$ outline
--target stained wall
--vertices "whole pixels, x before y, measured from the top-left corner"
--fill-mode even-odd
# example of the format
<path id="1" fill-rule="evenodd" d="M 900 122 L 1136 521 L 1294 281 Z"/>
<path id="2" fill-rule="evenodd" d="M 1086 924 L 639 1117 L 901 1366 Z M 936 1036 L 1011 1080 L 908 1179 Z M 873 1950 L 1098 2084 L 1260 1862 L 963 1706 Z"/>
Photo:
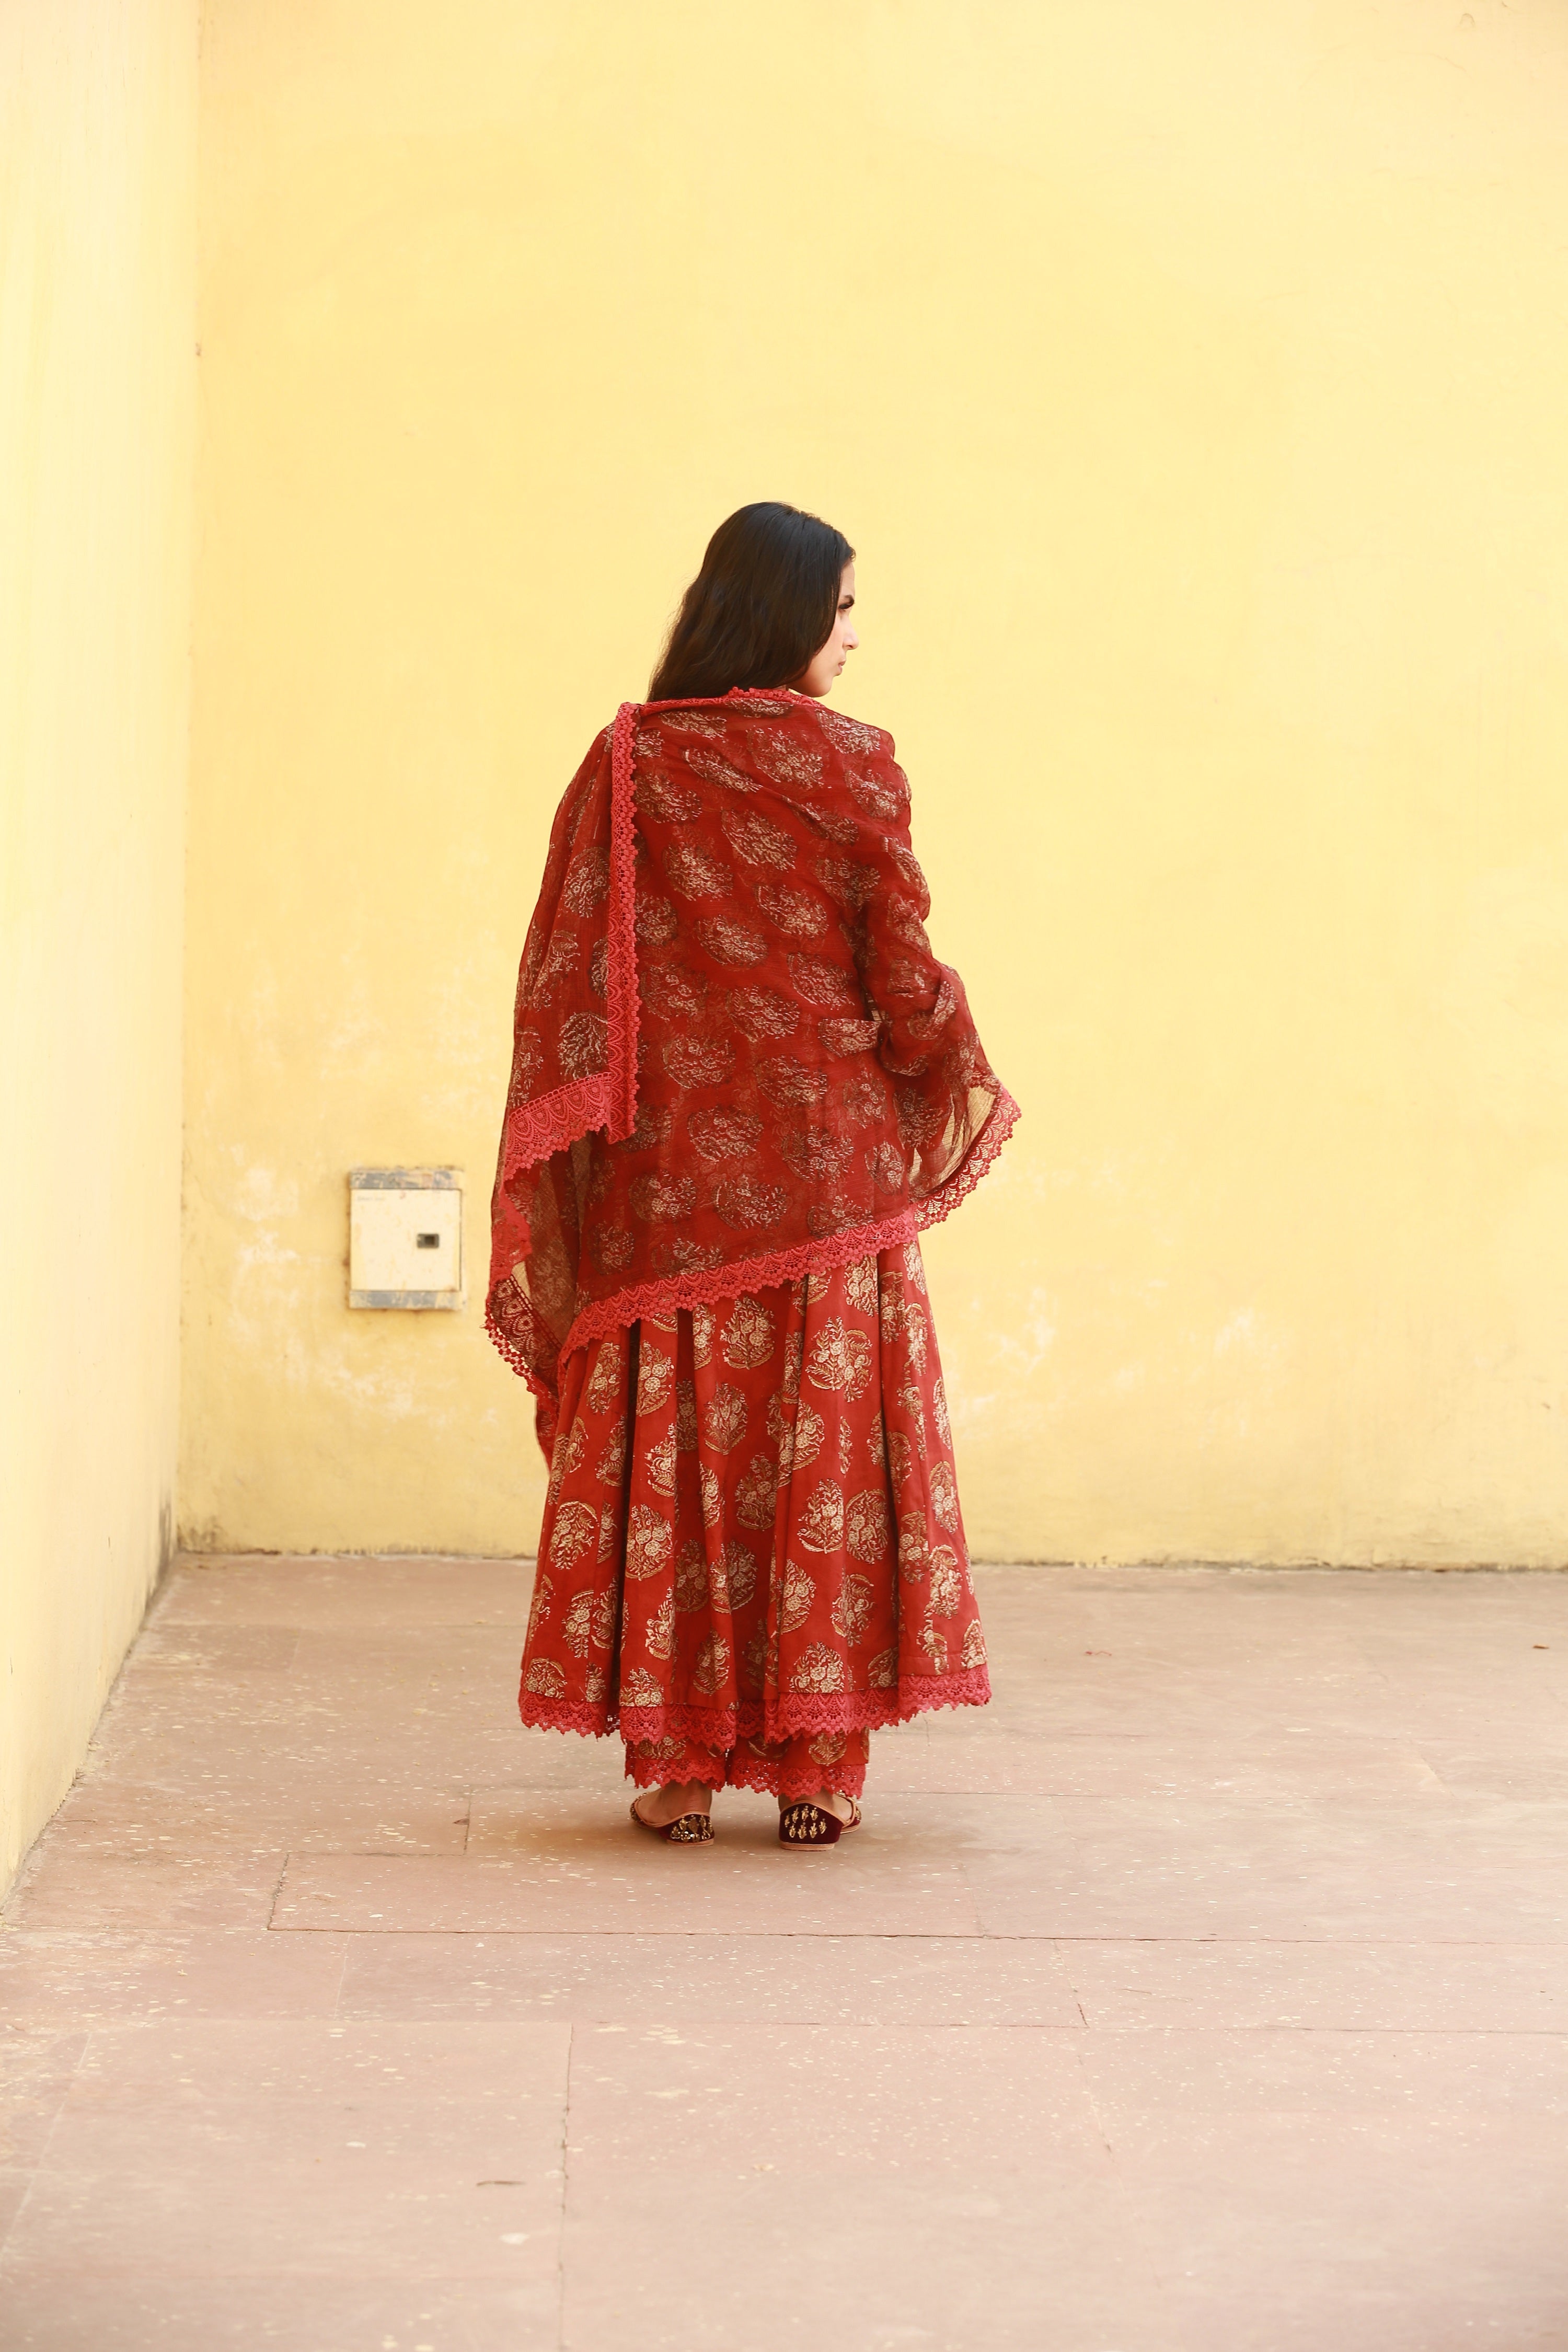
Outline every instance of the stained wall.
<path id="1" fill-rule="evenodd" d="M 1568 1307 L 1568 664 L 1561 573 L 1568 458 L 1560 397 L 1568 355 L 1568 18 L 1544 0 L 1245 0 L 724 5 L 724 0 L 447 0 L 438 26 L 416 0 L 209 0 L 205 36 L 201 308 L 205 403 L 188 971 L 189 1124 L 184 1526 L 201 1545 L 508 1549 L 531 1542 L 542 1496 L 522 1391 L 465 1316 L 353 1314 L 344 1304 L 345 1172 L 355 1162 L 453 1161 L 468 1170 L 469 1263 L 479 1262 L 516 964 L 554 801 L 589 738 L 646 679 L 662 626 L 712 524 L 743 499 L 781 495 L 825 511 L 858 544 L 863 640 L 839 702 L 893 729 L 912 780 L 939 950 L 955 962 L 1025 1118 L 998 1173 L 928 1246 L 974 1549 L 988 1557 L 1552 1562 L 1563 1557 Z"/>
<path id="2" fill-rule="evenodd" d="M 0 1285 L 0 1886 L 67 1787 L 172 1541 L 178 1409 L 183 847 L 188 734 L 191 524 L 195 424 L 195 180 L 197 13 L 193 0 L 11 0 L 0 13 L 0 1082 L 5 1142 L 4 1281 Z"/>

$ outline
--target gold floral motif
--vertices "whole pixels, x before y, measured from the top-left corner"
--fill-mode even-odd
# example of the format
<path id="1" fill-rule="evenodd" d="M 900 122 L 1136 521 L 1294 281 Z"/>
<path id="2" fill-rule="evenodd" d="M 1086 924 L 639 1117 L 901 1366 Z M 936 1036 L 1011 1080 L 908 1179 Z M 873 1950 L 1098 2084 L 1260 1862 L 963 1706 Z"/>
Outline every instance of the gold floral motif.
<path id="1" fill-rule="evenodd" d="M 774 928 L 794 938 L 813 938 L 820 935 L 827 927 L 829 917 L 826 905 L 809 892 L 786 884 L 758 883 L 753 895 L 759 910 Z"/>
<path id="2" fill-rule="evenodd" d="M 846 1668 L 842 1657 L 826 1643 L 819 1643 L 807 1646 L 793 1663 L 789 1684 L 793 1690 L 805 1693 L 830 1694 L 843 1691 L 846 1684 Z"/>
<path id="3" fill-rule="evenodd" d="M 846 1266 L 843 1270 L 846 1298 L 849 1306 L 858 1312 L 870 1315 L 875 1313 L 878 1303 L 877 1259 L 868 1255 Z"/>
<path id="4" fill-rule="evenodd" d="M 935 1546 L 930 1554 L 930 1587 L 929 1608 L 932 1616 L 952 1617 L 957 1613 L 964 1596 L 964 1581 L 957 1556 L 948 1546 Z"/>
<path id="5" fill-rule="evenodd" d="M 692 1089 L 723 1083 L 730 1076 L 734 1057 L 734 1048 L 730 1040 L 677 1036 L 667 1039 L 660 1055 L 666 1070 L 680 1088 Z"/>
<path id="6" fill-rule="evenodd" d="M 677 1443 L 675 1432 L 668 1429 L 661 1439 L 645 1450 L 642 1459 L 647 1483 L 655 1492 L 671 1497 L 676 1490 Z"/>
<path id="7" fill-rule="evenodd" d="M 843 1548 L 845 1530 L 845 1503 L 842 1489 L 834 1480 L 823 1480 L 816 1486 L 800 1515 L 795 1531 L 802 1549 L 817 1553 L 834 1553 Z"/>
<path id="8" fill-rule="evenodd" d="M 651 1656 L 667 1661 L 671 1655 L 674 1643 L 675 1604 L 673 1594 L 667 1594 L 646 1624 L 644 1637 L 646 1646 Z"/>
<path id="9" fill-rule="evenodd" d="M 747 1429 L 748 1410 L 745 1397 L 742 1391 L 728 1382 L 721 1382 L 713 1391 L 703 1409 L 701 1419 L 702 1438 L 713 1452 L 725 1454 L 743 1439 Z"/>
<path id="10" fill-rule="evenodd" d="M 571 912 L 582 919 L 591 916 L 602 902 L 609 888 L 609 860 L 605 850 L 595 845 L 579 851 L 570 866 L 562 892 L 563 900 Z"/>
<path id="11" fill-rule="evenodd" d="M 726 966 L 751 967 L 764 961 L 768 952 L 767 940 L 755 926 L 739 918 L 719 915 L 698 921 L 696 933 L 703 949 L 714 961 Z"/>
<path id="12" fill-rule="evenodd" d="M 931 1661 L 932 1672 L 939 1676 L 947 1673 L 948 1649 L 945 1638 L 937 1629 L 933 1622 L 928 1618 L 920 1633 L 920 1645 Z"/>
<path id="13" fill-rule="evenodd" d="M 985 1641 L 980 1620 L 973 1618 L 966 1628 L 963 1639 L 960 1662 L 963 1668 L 969 1670 L 980 1667 L 985 1664 L 987 1655 Z"/>
<path id="14" fill-rule="evenodd" d="M 697 1368 L 705 1368 L 710 1361 L 716 1328 L 716 1316 L 714 1307 L 702 1302 L 690 1310 L 693 1339 L 693 1361 Z"/>
<path id="15" fill-rule="evenodd" d="M 640 1504 L 633 1506 L 628 1519 L 626 1547 L 626 1573 L 629 1580 L 639 1580 L 666 1572 L 670 1563 L 673 1549 L 673 1533 L 669 1522 L 649 1506 Z"/>
<path id="16" fill-rule="evenodd" d="M 716 1633 L 712 1633 L 701 1643 L 692 1664 L 691 1675 L 694 1686 L 707 1696 L 716 1693 L 728 1675 L 731 1654 L 729 1643 Z"/>
<path id="17" fill-rule="evenodd" d="M 597 1515 L 587 1503 L 573 1499 L 561 1506 L 556 1513 L 548 1543 L 548 1557 L 551 1566 L 569 1572 L 595 1544 L 598 1525 Z"/>
<path id="18" fill-rule="evenodd" d="M 727 1591 L 727 1606 L 732 1610 L 745 1609 L 751 1602 L 756 1589 L 759 1568 L 754 1555 L 747 1547 L 732 1539 L 723 1546 L 721 1562 Z"/>
<path id="19" fill-rule="evenodd" d="M 847 1549 L 852 1557 L 866 1564 L 879 1562 L 888 1556 L 890 1534 L 885 1493 L 878 1490 L 866 1490 L 854 1496 L 847 1506 L 845 1528 Z"/>
<path id="20" fill-rule="evenodd" d="M 689 1612 L 704 1608 L 709 1601 L 710 1580 L 707 1561 L 702 1545 L 694 1538 L 682 1544 L 675 1576 L 674 1601 L 676 1608 L 682 1612 Z"/>
<path id="21" fill-rule="evenodd" d="M 801 1016 L 799 1005 L 780 992 L 757 983 L 731 990 L 725 1002 L 735 1026 L 753 1043 L 790 1036 L 798 1029 Z"/>
<path id="22" fill-rule="evenodd" d="M 564 1674 L 559 1664 L 545 1659 L 534 1659 L 529 1663 L 524 1677 L 524 1688 L 533 1696 L 553 1698 L 565 1696 L 566 1685 Z"/>
<path id="23" fill-rule="evenodd" d="M 755 1369 L 767 1361 L 774 1352 L 776 1339 L 774 1317 L 756 1297 L 742 1297 L 731 1307 L 722 1332 L 721 1349 L 727 1362 L 736 1369 Z"/>
<path id="24" fill-rule="evenodd" d="M 653 1673 L 643 1667 L 627 1668 L 623 1665 L 619 1685 L 619 1702 L 622 1707 L 654 1707 L 662 1704 L 664 1695 L 662 1683 Z"/>
<path id="25" fill-rule="evenodd" d="M 775 782 L 804 790 L 810 790 L 821 782 L 824 765 L 823 753 L 791 740 L 784 731 L 758 725 L 746 728 L 745 736 L 750 755 L 759 768 Z"/>
<path id="26" fill-rule="evenodd" d="M 677 1384 L 676 1442 L 681 1451 L 694 1451 L 698 1443 L 698 1421 L 695 1385 L 689 1379 L 680 1379 Z"/>
<path id="27" fill-rule="evenodd" d="M 612 1427 L 595 1465 L 595 1477 L 600 1483 L 618 1488 L 624 1478 L 626 1435 L 626 1423 L 617 1421 Z"/>
<path id="28" fill-rule="evenodd" d="M 939 1376 L 933 1383 L 931 1404 L 932 1420 L 943 1446 L 952 1446 L 952 1430 L 942 1378 Z"/>
<path id="29" fill-rule="evenodd" d="M 900 1521 L 899 1542 L 899 1562 L 900 1573 L 907 1582 L 923 1582 L 929 1570 L 930 1556 L 929 1532 L 924 1510 L 915 1509 L 905 1513 Z"/>
<path id="30" fill-rule="evenodd" d="M 668 1403 L 673 1391 L 675 1376 L 675 1360 L 672 1355 L 644 1345 L 640 1352 L 637 1378 L 637 1412 L 638 1416 L 661 1410 Z"/>
<path id="31" fill-rule="evenodd" d="M 829 1612 L 835 1628 L 851 1646 L 858 1645 L 872 1620 L 875 1600 L 874 1588 L 868 1578 L 849 1572 L 846 1577 Z"/>
<path id="32" fill-rule="evenodd" d="M 778 1584 L 778 1624 L 781 1632 L 795 1632 L 809 1616 L 816 1596 L 816 1583 L 809 1572 L 794 1561 L 787 1559 Z"/>
<path id="33" fill-rule="evenodd" d="M 584 1402 L 595 1412 L 604 1412 L 612 1404 L 625 1379 L 626 1359 L 623 1344 L 617 1338 L 598 1342 L 592 1371 L 584 1389 Z"/>
<path id="34" fill-rule="evenodd" d="M 940 1458 L 931 1465 L 928 1482 L 933 1508 L 938 1523 L 949 1533 L 956 1532 L 959 1523 L 959 1507 L 956 1483 L 952 1465 L 945 1459 Z"/>
<path id="35" fill-rule="evenodd" d="M 834 1317 L 826 1322 L 807 1354 L 806 1377 L 823 1391 L 843 1392 L 851 1402 L 863 1393 L 871 1377 L 872 1342 L 864 1330 L 847 1328 L 840 1318 Z"/>
<path id="36" fill-rule="evenodd" d="M 753 1528 L 771 1528 L 773 1522 L 776 1495 L 776 1465 L 768 1454 L 759 1452 L 753 1455 L 736 1489 L 736 1516 L 741 1525 Z"/>
<path id="37" fill-rule="evenodd" d="M 525 1639 L 525 1646 L 531 1645 L 539 1626 L 549 1612 L 554 1589 L 549 1577 L 539 1571 L 536 1575 Z"/>
<path id="38" fill-rule="evenodd" d="M 583 1591 L 576 1595 L 566 1609 L 561 1622 L 561 1637 L 566 1647 L 579 1659 L 586 1658 L 590 1645 L 595 1597 L 591 1591 Z"/>
<path id="39" fill-rule="evenodd" d="M 684 1177 L 672 1177 L 652 1171 L 635 1179 L 628 1189 L 627 1199 L 633 1213 L 641 1223 L 679 1223 L 689 1216 L 696 1203 L 697 1192 L 693 1180 Z"/>
<path id="40" fill-rule="evenodd" d="M 719 1163 L 746 1156 L 755 1149 L 762 1137 L 762 1120 L 753 1114 L 723 1105 L 693 1111 L 688 1118 L 688 1132 L 700 1158 L 710 1163 Z M 713 1319 L 711 1307 L 693 1309 L 694 1330 L 698 1314 L 706 1317 L 706 1328 L 710 1341 Z M 700 1364 L 707 1360 L 705 1355 L 696 1359 Z"/>
<path id="41" fill-rule="evenodd" d="M 725 807 L 721 813 L 721 823 L 726 837 L 738 856 L 747 863 L 785 872 L 795 863 L 795 846 L 789 834 L 760 812 L 751 809 Z"/>
<path id="42" fill-rule="evenodd" d="M 664 870 L 676 894 L 693 900 L 721 899 L 731 895 L 732 878 L 723 863 L 693 841 L 674 841 L 666 847 L 663 856 Z"/>
<path id="43" fill-rule="evenodd" d="M 605 1017 L 585 1010 L 571 1014 L 561 1024 L 558 1045 L 559 1057 L 563 1070 L 569 1078 L 582 1077 L 605 1069 L 608 1059 L 608 1024 Z"/>

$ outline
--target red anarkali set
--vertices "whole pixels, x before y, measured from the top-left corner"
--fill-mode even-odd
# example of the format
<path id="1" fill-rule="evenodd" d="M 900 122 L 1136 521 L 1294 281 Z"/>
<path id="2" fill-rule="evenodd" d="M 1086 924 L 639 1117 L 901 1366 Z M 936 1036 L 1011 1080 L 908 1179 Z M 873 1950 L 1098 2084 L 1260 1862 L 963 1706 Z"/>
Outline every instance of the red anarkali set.
<path id="1" fill-rule="evenodd" d="M 792 1795 L 862 1787 L 869 1730 L 937 1706 L 984 1703 L 989 1688 L 958 1503 L 949 1423 L 916 1235 L 955 1206 L 989 1166 L 1017 1114 L 981 1048 L 957 975 L 934 959 L 923 929 L 930 900 L 908 837 L 909 792 L 888 735 L 784 689 L 624 709 L 595 743 L 559 808 L 519 982 L 512 1074 L 495 1191 L 489 1329 L 532 1390 L 550 1478 L 520 1695 L 526 1724 L 623 1737 L 634 1781 L 746 1785 Z"/>

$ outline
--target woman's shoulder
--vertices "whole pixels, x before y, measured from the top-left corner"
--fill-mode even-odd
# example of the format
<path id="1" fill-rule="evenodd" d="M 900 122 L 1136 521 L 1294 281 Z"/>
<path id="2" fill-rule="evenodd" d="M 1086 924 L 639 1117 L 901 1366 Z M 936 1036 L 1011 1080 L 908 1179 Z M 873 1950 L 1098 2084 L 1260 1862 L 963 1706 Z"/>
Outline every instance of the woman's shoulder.
<path id="1" fill-rule="evenodd" d="M 782 731 L 818 732 L 842 755 L 893 760 L 896 747 L 890 731 L 789 688 L 734 688 L 722 697 L 681 699 L 622 707 L 633 712 L 638 734 L 724 737 L 738 724 L 751 725 L 759 721 L 775 723 Z"/>

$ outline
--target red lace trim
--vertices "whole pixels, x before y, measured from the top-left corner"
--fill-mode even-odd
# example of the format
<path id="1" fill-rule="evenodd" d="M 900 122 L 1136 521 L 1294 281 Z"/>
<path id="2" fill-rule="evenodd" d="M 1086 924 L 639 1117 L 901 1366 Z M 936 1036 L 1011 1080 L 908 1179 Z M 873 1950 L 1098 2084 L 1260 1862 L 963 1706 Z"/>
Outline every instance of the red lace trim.
<path id="1" fill-rule="evenodd" d="M 858 1799 L 863 1794 L 867 1768 L 844 1759 L 826 1768 L 812 1759 L 794 1767 L 783 1766 L 742 1749 L 726 1759 L 730 1785 L 784 1798 L 787 1801 L 810 1797 L 826 1785 L 831 1785 L 837 1792 Z"/>
<path id="2" fill-rule="evenodd" d="M 743 1748 L 727 1757 L 710 1759 L 689 1751 L 679 1761 L 681 1780 L 697 1782 L 716 1791 L 727 1786 L 783 1797 L 786 1801 L 815 1795 L 831 1773 L 833 1786 L 842 1793 L 858 1799 L 865 1790 L 866 1766 L 852 1764 L 845 1758 L 827 1769 L 811 1758 L 793 1767 L 759 1757 Z M 672 1759 L 636 1757 L 627 1749 L 625 1774 L 639 1790 L 665 1785 L 672 1777 Z"/>
<path id="3" fill-rule="evenodd" d="M 987 1705 L 991 1695 L 988 1672 L 984 1665 L 941 1676 L 903 1676 L 895 1690 L 828 1694 L 783 1693 L 769 1709 L 757 1701 L 745 1701 L 731 1708 L 706 1708 L 684 1705 L 619 1708 L 611 1699 L 599 1705 L 521 1692 L 519 1713 L 526 1727 L 605 1738 L 616 1730 L 627 1743 L 679 1738 L 725 1753 L 744 1738 L 760 1737 L 773 1742 L 801 1737 L 883 1728 L 947 1706 Z"/>
<path id="4" fill-rule="evenodd" d="M 572 1082 L 530 1102 L 513 1106 L 506 1114 L 503 1143 L 504 1165 L 512 1169 L 534 1165 L 605 1124 L 611 1114 L 611 1075 L 600 1073 Z"/>
<path id="5" fill-rule="evenodd" d="M 610 851 L 611 888 L 607 922 L 607 961 L 606 992 L 609 1039 L 608 1139 L 613 1143 L 629 1137 L 637 1118 L 637 1078 L 640 1006 L 636 952 L 635 908 L 636 843 L 633 731 L 641 706 L 628 701 L 620 707 L 612 731 L 611 839 Z"/>
<path id="6" fill-rule="evenodd" d="M 905 1210 L 889 1218 L 784 1250 L 732 1262 L 709 1272 L 689 1274 L 637 1286 L 585 1307 L 572 1326 L 561 1349 L 561 1360 L 589 1341 L 625 1328 L 646 1316 L 751 1295 L 757 1290 L 791 1282 L 816 1271 L 852 1262 L 914 1239 L 920 1225 L 915 1210 Z"/>
<path id="7" fill-rule="evenodd" d="M 975 1189 L 987 1173 L 1007 1140 L 1021 1114 L 1020 1108 L 1005 1087 L 1001 1089 L 984 1125 L 958 1170 L 927 1200 L 917 1204 L 913 1213 L 921 1231 L 944 1220 Z"/>

